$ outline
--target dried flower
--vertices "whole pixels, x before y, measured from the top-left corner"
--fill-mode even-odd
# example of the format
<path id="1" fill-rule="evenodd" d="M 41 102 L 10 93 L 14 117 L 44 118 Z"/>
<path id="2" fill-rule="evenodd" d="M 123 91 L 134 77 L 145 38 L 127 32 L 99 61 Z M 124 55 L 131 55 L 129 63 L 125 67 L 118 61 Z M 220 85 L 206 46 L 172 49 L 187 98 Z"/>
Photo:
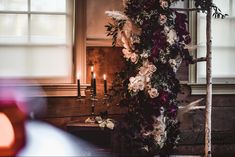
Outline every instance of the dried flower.
<path id="1" fill-rule="evenodd" d="M 124 59 L 125 57 L 128 61 L 129 58 L 131 58 L 132 54 L 132 52 L 127 49 L 124 48 L 122 51 L 124 55 Z"/>
<path id="2" fill-rule="evenodd" d="M 121 12 L 119 11 L 105 11 L 105 14 L 110 17 L 116 20 L 128 20 L 128 17 Z"/>

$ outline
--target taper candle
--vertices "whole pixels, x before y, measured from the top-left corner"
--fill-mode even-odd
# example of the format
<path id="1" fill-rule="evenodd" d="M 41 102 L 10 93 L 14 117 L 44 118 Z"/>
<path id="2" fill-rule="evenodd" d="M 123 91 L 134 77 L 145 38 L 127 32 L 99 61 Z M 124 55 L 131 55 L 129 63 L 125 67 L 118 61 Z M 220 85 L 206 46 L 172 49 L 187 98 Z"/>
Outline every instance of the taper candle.
<path id="1" fill-rule="evenodd" d="M 80 76 L 78 72 L 77 75 L 77 97 L 80 98 L 81 97 L 80 86 Z"/>
<path id="2" fill-rule="evenodd" d="M 91 66 L 91 88 L 93 88 L 93 80 L 94 70 L 94 66 Z"/>
<path id="3" fill-rule="evenodd" d="M 103 75 L 104 83 L 104 95 L 107 95 L 107 85 L 106 74 Z"/>
<path id="4" fill-rule="evenodd" d="M 96 76 L 94 72 L 93 79 L 93 96 L 96 96 Z"/>

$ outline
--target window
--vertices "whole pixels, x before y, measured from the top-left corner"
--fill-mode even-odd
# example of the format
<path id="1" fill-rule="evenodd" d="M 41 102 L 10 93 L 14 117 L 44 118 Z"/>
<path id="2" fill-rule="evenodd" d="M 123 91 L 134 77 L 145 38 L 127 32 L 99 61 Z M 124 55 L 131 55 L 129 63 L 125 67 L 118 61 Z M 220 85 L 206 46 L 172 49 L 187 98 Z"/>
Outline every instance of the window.
<path id="1" fill-rule="evenodd" d="M 233 64 L 233 60 L 235 57 L 235 33 L 233 29 L 235 26 L 235 0 L 214 0 L 213 2 L 225 13 L 230 15 L 224 19 L 216 19 L 212 18 L 212 70 L 213 94 L 235 94 L 235 65 Z M 197 46 L 197 50 L 191 53 L 196 57 L 206 57 L 206 15 L 204 14 L 194 12 L 190 12 L 189 24 L 189 28 L 192 36 L 192 44 Z M 201 62 L 194 65 L 190 65 L 189 70 L 189 84 L 191 87 L 191 95 L 197 95 L 206 94 L 206 62 Z M 194 8 L 193 1 L 189 1 L 190 8 Z"/>
<path id="2" fill-rule="evenodd" d="M 0 78 L 27 78 L 39 80 L 39 82 L 48 83 L 72 83 L 73 67 L 73 54 L 72 50 L 73 46 L 73 13 L 74 9 L 73 0 L 0 0 Z"/>
<path id="3" fill-rule="evenodd" d="M 235 83 L 235 66 L 234 62 L 235 56 L 235 30 L 234 32 L 235 24 L 235 0 L 214 0 L 214 3 L 221 9 L 223 13 L 229 14 L 229 16 L 224 19 L 214 19 L 213 17 L 212 24 L 212 70 L 213 83 L 226 83 L 228 84 Z M 198 14 L 197 31 L 197 43 L 198 47 L 197 52 L 197 57 L 206 57 L 206 14 Z M 205 83 L 206 73 L 206 63 L 197 63 L 197 83 Z"/>

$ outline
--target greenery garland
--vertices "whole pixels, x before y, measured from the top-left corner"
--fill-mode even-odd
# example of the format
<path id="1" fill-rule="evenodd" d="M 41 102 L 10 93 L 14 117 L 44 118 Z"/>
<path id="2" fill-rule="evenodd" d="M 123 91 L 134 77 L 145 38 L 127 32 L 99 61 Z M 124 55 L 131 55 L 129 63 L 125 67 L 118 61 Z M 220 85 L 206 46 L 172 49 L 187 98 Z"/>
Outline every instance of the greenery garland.
<path id="1" fill-rule="evenodd" d="M 114 22 L 106 25 L 107 31 L 107 35 L 113 37 L 113 45 L 115 45 L 118 38 L 124 47 L 122 51 L 126 62 L 125 68 L 118 74 L 116 79 L 113 84 L 112 94 L 121 97 L 120 105 L 128 108 L 128 112 L 117 128 L 125 153 L 129 153 L 135 155 L 154 155 L 158 154 L 165 155 L 170 153 L 175 147 L 179 140 L 179 123 L 176 119 L 179 103 L 177 100 L 177 95 L 180 91 L 180 86 L 179 81 L 176 77 L 176 73 L 182 61 L 185 60 L 187 64 L 192 62 L 192 58 L 189 54 L 187 46 L 191 41 L 190 35 L 187 29 L 187 16 L 170 8 L 171 4 L 179 0 L 124 0 L 125 9 L 124 13 L 117 11 L 107 11 L 106 14 L 112 18 Z M 220 10 L 213 4 L 205 0 L 194 0 L 196 8 L 200 11 L 207 12 L 208 8 L 212 7 L 216 13 L 212 14 L 216 17 L 224 17 Z"/>

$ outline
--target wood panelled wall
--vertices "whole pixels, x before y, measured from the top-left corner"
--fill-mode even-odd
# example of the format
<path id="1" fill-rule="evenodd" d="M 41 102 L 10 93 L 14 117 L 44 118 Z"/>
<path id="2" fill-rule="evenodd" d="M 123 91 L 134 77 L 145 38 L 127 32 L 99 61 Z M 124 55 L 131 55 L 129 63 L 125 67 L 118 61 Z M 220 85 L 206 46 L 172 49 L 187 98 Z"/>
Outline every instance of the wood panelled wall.
<path id="1" fill-rule="evenodd" d="M 215 156 L 235 156 L 235 95 L 213 95 L 212 129 L 212 139 Z M 87 49 L 87 83 L 90 83 L 90 65 L 94 64 L 96 75 L 97 73 L 98 95 L 102 97 L 103 91 L 103 78 L 102 80 L 103 72 L 107 74 L 109 88 L 115 75 L 115 72 L 119 71 L 123 65 L 122 58 L 121 48 L 89 47 Z M 61 97 L 57 98 L 48 98 L 48 113 L 43 119 L 61 128 L 66 129 L 66 124 L 74 119 L 83 122 L 91 113 L 91 108 L 89 100 L 77 101 L 76 97 Z M 181 120 L 181 141 L 178 148 L 178 154 L 203 154 L 204 132 L 204 110 L 196 110 L 185 114 Z M 182 103 L 184 105 L 205 96 L 190 96 L 190 87 L 186 85 L 182 85 L 182 93 L 179 94 L 179 99 Z M 110 117 L 117 118 L 121 116 L 125 111 L 125 109 L 121 109 L 117 104 L 112 104 L 109 110 Z M 188 71 L 186 66 L 183 65 L 179 71 L 178 77 L 182 80 L 186 81 L 188 78 Z M 106 106 L 100 102 L 95 108 L 95 113 L 98 114 L 102 111 L 106 111 Z"/>

